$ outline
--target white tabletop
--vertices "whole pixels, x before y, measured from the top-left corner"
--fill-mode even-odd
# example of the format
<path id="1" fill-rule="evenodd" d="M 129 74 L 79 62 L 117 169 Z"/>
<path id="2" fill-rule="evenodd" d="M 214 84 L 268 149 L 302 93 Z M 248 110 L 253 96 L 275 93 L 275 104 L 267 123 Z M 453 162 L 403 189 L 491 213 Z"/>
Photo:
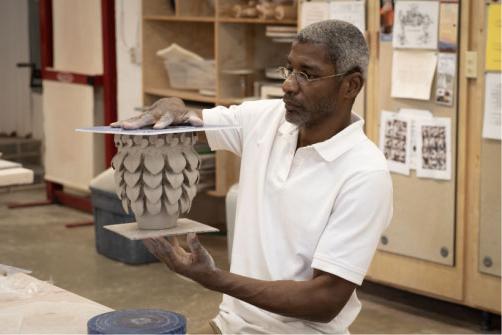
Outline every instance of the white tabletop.
<path id="1" fill-rule="evenodd" d="M 87 333 L 87 321 L 94 316 L 100 314 L 111 311 L 112 309 L 45 282 L 23 273 L 18 273 L 6 277 L 0 276 L 0 333 L 17 334 L 35 333 L 56 334 L 63 334 Z"/>

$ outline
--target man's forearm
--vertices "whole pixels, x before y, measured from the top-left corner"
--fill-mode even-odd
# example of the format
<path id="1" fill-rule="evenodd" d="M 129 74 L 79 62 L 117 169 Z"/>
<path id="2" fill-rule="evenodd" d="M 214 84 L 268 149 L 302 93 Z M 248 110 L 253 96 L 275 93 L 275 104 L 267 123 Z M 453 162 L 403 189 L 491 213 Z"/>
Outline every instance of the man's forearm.
<path id="1" fill-rule="evenodd" d="M 212 274 L 199 282 L 205 287 L 234 297 L 268 311 L 285 316 L 318 322 L 329 322 L 336 316 L 343 307 L 350 296 L 345 288 L 341 287 L 337 289 L 336 285 L 344 286 L 343 282 L 337 283 L 326 276 L 321 276 L 305 281 L 282 280 L 278 281 L 266 281 L 249 278 L 218 269 Z"/>

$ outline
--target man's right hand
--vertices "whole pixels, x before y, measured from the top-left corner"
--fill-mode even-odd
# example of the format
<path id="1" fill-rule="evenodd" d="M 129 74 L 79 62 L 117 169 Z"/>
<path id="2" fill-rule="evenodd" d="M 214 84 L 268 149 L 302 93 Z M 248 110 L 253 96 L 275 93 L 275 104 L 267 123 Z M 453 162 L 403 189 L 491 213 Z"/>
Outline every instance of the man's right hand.
<path id="1" fill-rule="evenodd" d="M 145 109 L 141 115 L 135 116 L 128 119 L 115 122 L 110 124 L 111 127 L 120 127 L 126 129 L 138 129 L 144 127 L 153 125 L 153 129 L 162 129 L 172 125 L 188 123 L 193 126 L 202 126 L 203 122 L 199 116 L 193 111 L 188 110 L 181 99 L 174 97 L 160 99 L 150 106 Z"/>

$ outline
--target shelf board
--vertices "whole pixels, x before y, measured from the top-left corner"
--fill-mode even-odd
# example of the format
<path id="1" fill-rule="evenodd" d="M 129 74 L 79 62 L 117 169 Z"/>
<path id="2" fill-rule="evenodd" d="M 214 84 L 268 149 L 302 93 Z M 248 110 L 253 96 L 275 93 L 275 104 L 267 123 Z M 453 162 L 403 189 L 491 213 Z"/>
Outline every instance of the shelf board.
<path id="1" fill-rule="evenodd" d="M 235 97 L 236 98 L 220 98 L 216 99 L 216 103 L 218 104 L 227 106 L 232 105 L 237 105 L 243 102 L 244 100 L 243 98 L 239 98 Z"/>
<path id="2" fill-rule="evenodd" d="M 215 103 L 216 97 L 212 96 L 208 96 L 202 95 L 194 91 L 171 89 L 146 88 L 145 88 L 144 93 L 158 96 L 167 97 L 178 97 L 182 99 L 210 103 Z"/>
<path id="3" fill-rule="evenodd" d="M 215 18 L 213 17 L 201 16 L 177 16 L 171 15 L 173 16 L 167 15 L 145 15 L 142 19 L 149 21 L 163 21 L 184 22 L 215 22 Z"/>
<path id="4" fill-rule="evenodd" d="M 260 24 L 287 25 L 292 25 L 296 26 L 298 21 L 294 20 L 268 20 L 252 18 L 239 18 L 223 17 L 219 17 L 216 21 L 223 23 L 239 23 L 256 24 Z"/>

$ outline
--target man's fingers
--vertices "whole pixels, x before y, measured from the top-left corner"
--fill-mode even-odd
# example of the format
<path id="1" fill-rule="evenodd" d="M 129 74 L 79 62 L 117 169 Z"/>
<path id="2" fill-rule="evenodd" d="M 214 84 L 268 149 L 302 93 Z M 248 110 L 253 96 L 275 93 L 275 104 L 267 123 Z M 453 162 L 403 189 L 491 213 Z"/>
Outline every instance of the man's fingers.
<path id="1" fill-rule="evenodd" d="M 167 239 L 168 241 L 172 246 L 177 247 L 179 246 L 179 242 L 176 236 L 168 236 Z"/>
<path id="2" fill-rule="evenodd" d="M 187 234 L 187 243 L 189 248 L 191 252 L 195 254 L 199 254 L 202 248 L 202 246 L 196 234 L 192 232 Z"/>
<path id="3" fill-rule="evenodd" d="M 161 129 L 165 128 L 173 123 L 174 119 L 174 118 L 171 112 L 166 112 L 166 113 L 162 115 L 158 121 L 154 124 L 153 128 L 156 129 Z"/>
<path id="4" fill-rule="evenodd" d="M 174 271 L 174 267 L 172 262 L 169 256 L 169 251 L 164 248 L 164 246 L 155 239 L 149 238 L 142 241 L 150 253 L 152 253 L 155 257 L 168 266 L 168 268 Z"/>
<path id="5" fill-rule="evenodd" d="M 122 127 L 125 129 L 137 129 L 154 124 L 155 120 L 153 116 L 148 112 L 145 112 L 141 114 L 141 115 L 133 117 L 122 122 Z"/>
<path id="6" fill-rule="evenodd" d="M 193 126 L 198 127 L 202 127 L 203 125 L 203 120 L 196 115 L 196 113 L 192 112 L 190 112 L 188 116 L 187 122 Z"/>
<path id="7" fill-rule="evenodd" d="M 155 246 L 151 240 L 150 239 L 146 239 L 142 241 L 145 246 L 149 252 L 155 256 L 158 256 L 155 253 Z"/>
<path id="8" fill-rule="evenodd" d="M 177 272 L 178 272 L 179 267 L 184 264 L 182 263 L 181 257 L 177 251 L 176 253 L 175 247 L 170 244 L 167 240 L 163 238 L 158 238 L 160 239 L 155 239 L 156 243 L 158 243 L 163 251 L 163 255 L 164 254 L 166 258 L 168 258 L 173 267 L 172 269 Z"/>
<path id="9" fill-rule="evenodd" d="M 110 126 L 116 128 L 121 128 L 122 126 L 123 121 L 117 121 L 112 123 L 111 122 Z"/>

